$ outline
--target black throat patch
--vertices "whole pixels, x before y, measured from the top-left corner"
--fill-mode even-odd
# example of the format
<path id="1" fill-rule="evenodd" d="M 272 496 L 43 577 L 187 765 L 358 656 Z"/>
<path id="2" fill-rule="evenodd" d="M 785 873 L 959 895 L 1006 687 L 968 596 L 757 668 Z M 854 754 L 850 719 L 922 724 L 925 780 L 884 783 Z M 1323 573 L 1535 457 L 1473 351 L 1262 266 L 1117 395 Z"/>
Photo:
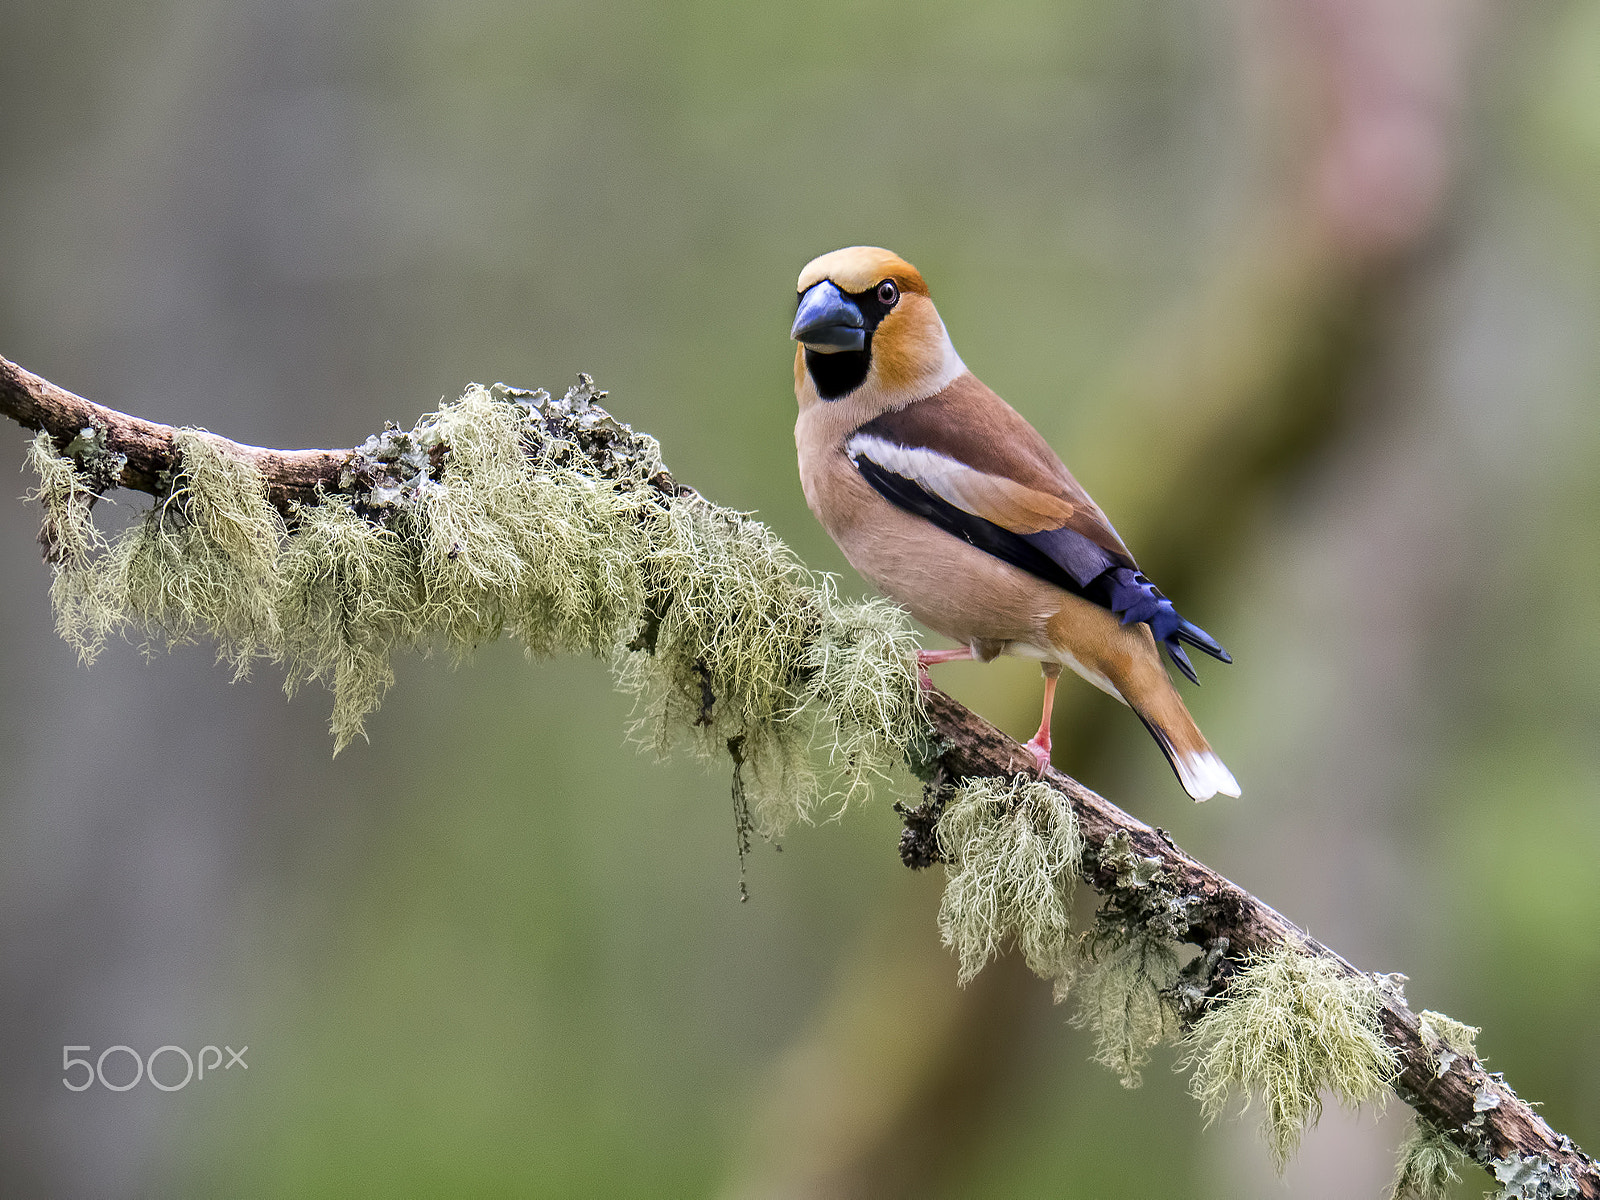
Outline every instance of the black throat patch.
<path id="1" fill-rule="evenodd" d="M 806 368 L 821 398 L 830 401 L 838 399 L 859 387 L 869 372 L 871 360 L 871 334 L 869 331 L 862 350 L 822 353 L 807 347 L 804 352 Z"/>

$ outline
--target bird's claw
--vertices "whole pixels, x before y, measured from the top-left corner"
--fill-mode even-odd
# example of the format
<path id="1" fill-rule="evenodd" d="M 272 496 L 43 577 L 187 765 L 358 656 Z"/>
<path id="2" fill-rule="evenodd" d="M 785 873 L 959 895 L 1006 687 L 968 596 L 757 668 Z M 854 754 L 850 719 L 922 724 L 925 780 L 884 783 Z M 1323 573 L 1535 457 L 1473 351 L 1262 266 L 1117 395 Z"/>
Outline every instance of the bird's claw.
<path id="1" fill-rule="evenodd" d="M 1024 745 L 1035 761 L 1039 777 L 1042 778 L 1045 772 L 1051 766 L 1051 746 L 1049 740 L 1037 736 Z"/>

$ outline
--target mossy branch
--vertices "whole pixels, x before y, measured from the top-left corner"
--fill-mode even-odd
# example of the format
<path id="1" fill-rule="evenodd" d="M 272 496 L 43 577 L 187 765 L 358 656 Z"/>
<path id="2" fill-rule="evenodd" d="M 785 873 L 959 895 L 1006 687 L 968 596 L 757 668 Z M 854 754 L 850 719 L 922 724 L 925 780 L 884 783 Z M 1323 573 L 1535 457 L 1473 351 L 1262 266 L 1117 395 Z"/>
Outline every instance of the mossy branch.
<path id="1" fill-rule="evenodd" d="M 1600 1197 L 1600 1170 L 1571 1140 L 1557 1132 L 1497 1074 L 1487 1073 L 1454 1021 L 1445 1026 L 1437 1014 L 1412 1012 L 1403 995 L 1401 976 L 1374 976 L 1360 971 L 1260 900 L 1181 850 L 1164 831 L 1148 826 L 1061 772 L 1048 768 L 1041 781 L 1070 800 L 1084 845 L 1084 877 L 1112 903 L 1183 942 L 1223 951 L 1197 999 L 1214 1005 L 1247 964 L 1288 947 L 1314 959 L 1328 971 L 1375 992 L 1375 1013 L 1384 1043 L 1394 1057 L 1393 1091 L 1427 1124 L 1503 1182 L 1518 1172 L 1539 1178 L 1519 1195 Z M 1021 745 L 937 689 L 927 697 L 926 710 L 940 740 L 938 764 L 951 778 L 1007 776 L 1029 764 Z"/>
<path id="2" fill-rule="evenodd" d="M 770 838 L 829 799 L 841 807 L 906 755 L 922 736 L 913 634 L 901 611 L 883 602 L 841 602 L 832 579 L 809 571 L 764 525 L 677 486 L 661 465 L 658 444 L 612 419 L 586 376 L 560 399 L 540 391 L 474 386 L 408 431 L 390 427 L 354 450 L 281 454 L 238 445 L 203 431 L 151 426 L 68 397 L 12 369 L 36 403 L 24 412 L 44 426 L 30 447 L 59 631 L 88 663 L 112 635 L 126 633 L 169 645 L 208 639 L 242 676 L 260 659 L 283 666 L 288 690 L 319 681 L 332 690 L 335 751 L 357 737 L 393 682 L 392 656 L 402 649 L 463 655 L 507 633 L 532 654 L 591 653 L 611 662 L 620 686 L 637 698 L 635 735 L 661 753 L 681 744 L 703 758 L 732 757 L 742 826 Z M 111 538 L 100 532 L 91 512 L 100 491 L 131 478 L 158 498 L 143 518 Z M 276 486 L 268 473 L 279 462 L 297 463 L 292 485 Z"/>
<path id="3" fill-rule="evenodd" d="M 1133 1083 L 1147 1048 L 1187 1024 L 1195 1090 L 1214 1110 L 1231 1085 L 1264 1095 L 1274 1153 L 1287 1154 L 1326 1089 L 1350 1103 L 1370 1098 L 1385 1079 L 1417 1113 L 1422 1130 L 1401 1182 L 1443 1176 L 1446 1141 L 1485 1166 L 1512 1196 L 1600 1196 L 1600 1171 L 1475 1057 L 1469 1027 L 1408 1008 L 1396 977 L 1365 974 L 1154 830 L 1056 770 L 1020 783 L 1032 760 L 1020 745 L 936 689 L 917 696 L 907 627 L 885 605 L 846 605 L 759 524 L 705 502 L 664 470 L 655 443 L 611 418 L 587 379 L 561 399 L 507 388 L 474 389 L 407 433 L 391 428 L 357 449 L 278 451 L 148 422 L 84 400 L 0 358 L 0 413 L 42 433 L 30 452 L 48 517 L 40 538 L 57 570 L 55 602 L 64 631 L 89 655 L 109 633 L 135 626 L 179 641 L 209 635 L 241 672 L 262 655 L 284 663 L 291 683 L 323 679 L 335 688 L 335 736 L 348 740 L 388 684 L 391 651 L 439 644 L 459 653 L 509 631 L 536 653 L 578 648 L 612 656 L 622 684 L 640 696 L 644 732 L 657 743 L 683 734 L 700 753 L 732 753 L 763 833 L 805 816 L 820 796 L 811 751 L 820 742 L 843 797 L 903 757 L 928 778 L 965 780 L 955 795 L 907 812 L 912 865 L 943 857 L 954 871 L 943 927 L 968 976 L 1005 942 L 1019 943 L 1032 967 L 1064 987 L 1087 972 L 1079 1018 L 1098 1032 L 1102 1059 Z M 88 515 L 97 496 L 115 485 L 148 492 L 159 501 L 144 522 L 109 542 Z M 1096 932 L 1077 939 L 1066 921 L 1076 871 L 1106 897 Z M 1251 1011 L 1292 1018 L 1268 1058 L 1243 1036 L 1264 1029 Z M 1181 971 L 1173 947 L 1186 941 L 1204 952 Z"/>

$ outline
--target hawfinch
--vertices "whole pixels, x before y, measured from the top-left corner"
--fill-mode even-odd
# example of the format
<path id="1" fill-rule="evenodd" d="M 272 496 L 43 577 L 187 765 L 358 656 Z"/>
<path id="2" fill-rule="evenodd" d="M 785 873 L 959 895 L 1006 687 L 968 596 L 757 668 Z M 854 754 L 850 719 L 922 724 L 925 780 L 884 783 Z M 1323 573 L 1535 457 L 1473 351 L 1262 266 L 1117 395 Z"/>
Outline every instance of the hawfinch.
<path id="1" fill-rule="evenodd" d="M 1230 663 L 1230 656 L 1213 638 L 1178 614 L 1170 601 L 1147 580 L 1109 521 L 1035 429 L 968 370 L 958 355 L 917 269 L 880 247 L 849 247 L 818 257 L 800 272 L 794 326 L 799 471 L 808 505 L 856 569 L 925 625 L 961 644 L 961 649 L 922 652 L 919 665 L 971 658 L 986 662 L 1003 653 L 1040 660 L 1045 678 L 1043 718 L 1029 747 L 1042 770 L 1050 758 L 1050 720 L 1056 682 L 1063 664 L 1134 710 L 1157 741 L 1187 793 L 1196 800 L 1241 793 L 1234 778 L 1198 729 L 1162 664 L 1162 648 L 1187 678 L 1197 681 L 1184 644 Z"/>

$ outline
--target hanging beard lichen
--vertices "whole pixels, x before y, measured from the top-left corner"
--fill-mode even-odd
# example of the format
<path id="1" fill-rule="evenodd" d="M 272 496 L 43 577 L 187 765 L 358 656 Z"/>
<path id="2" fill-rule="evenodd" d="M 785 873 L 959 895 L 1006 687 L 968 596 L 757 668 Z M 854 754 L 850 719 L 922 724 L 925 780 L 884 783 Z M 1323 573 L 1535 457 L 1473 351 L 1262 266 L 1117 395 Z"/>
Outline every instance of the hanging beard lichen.
<path id="1" fill-rule="evenodd" d="M 273 654 L 282 641 L 275 594 L 277 558 L 284 531 L 282 520 L 266 501 L 264 480 L 252 467 L 226 454 L 207 434 L 180 429 L 175 436 L 179 464 L 168 492 L 141 523 L 125 533 L 112 547 L 106 597 L 117 599 L 128 623 L 165 637 L 169 646 L 211 636 L 221 657 L 234 664 L 236 677 L 244 675 L 255 658 Z"/>
<path id="2" fill-rule="evenodd" d="M 1086 963 L 1075 984 L 1080 1001 L 1072 1023 L 1093 1032 L 1096 1043 L 1095 1060 L 1116 1072 L 1124 1087 L 1136 1088 L 1152 1047 L 1177 1038 L 1181 1025 L 1177 994 L 1181 980 L 1188 989 L 1203 988 L 1200 972 L 1208 965 L 1205 955 L 1180 971 L 1180 942 L 1188 939 L 1198 898 L 1180 893 L 1158 859 L 1137 853 L 1127 832 L 1119 831 L 1104 840 L 1096 855 L 1100 869 L 1112 875 L 1087 944 Z"/>
<path id="3" fill-rule="evenodd" d="M 1389 1200 L 1447 1200 L 1452 1185 L 1461 1179 L 1457 1167 L 1467 1159 L 1464 1153 L 1435 1126 L 1415 1116 L 1400 1147 L 1395 1178 L 1389 1192 Z"/>
<path id="4" fill-rule="evenodd" d="M 209 637 L 240 675 L 259 657 L 283 663 L 288 690 L 316 680 L 332 688 L 335 750 L 357 737 L 395 679 L 390 661 L 397 649 L 460 654 L 509 632 L 533 654 L 592 652 L 612 662 L 622 687 L 639 697 L 639 732 L 660 751 L 684 743 L 704 757 L 740 738 L 754 829 L 767 836 L 810 814 L 824 793 L 848 802 L 923 737 L 913 635 L 901 611 L 885 603 L 842 604 L 831 578 L 816 576 L 761 523 L 657 483 L 664 471 L 656 443 L 609 418 L 586 379 L 559 401 L 545 393 L 475 386 L 408 432 L 391 428 L 353 453 L 335 492 L 294 508 L 286 522 L 268 502 L 263 477 L 219 440 L 199 431 L 180 430 L 172 482 L 145 518 L 109 542 L 95 527 L 89 507 L 105 483 L 95 471 L 93 430 L 60 454 L 42 433 L 29 449 L 46 518 L 41 536 L 56 573 L 52 592 L 60 633 L 90 662 L 111 635 L 138 632 L 171 645 Z"/>
<path id="5" fill-rule="evenodd" d="M 38 486 L 27 493 L 24 499 L 41 503 L 46 515 L 38 537 L 46 562 L 56 565 L 79 566 L 105 548 L 105 543 L 93 521 L 91 507 L 98 496 L 86 472 L 80 470 L 72 459 L 58 455 L 48 433 L 40 432 L 29 442 L 26 465 L 39 478 Z"/>
<path id="6" fill-rule="evenodd" d="M 91 589 L 95 577 L 84 568 L 107 550 L 107 542 L 92 519 L 91 507 L 98 497 L 88 472 L 79 468 L 74 460 L 58 455 L 48 433 L 40 432 L 30 441 L 26 463 L 40 481 L 24 498 L 39 501 L 44 511 L 39 537 L 45 561 L 54 567 L 51 595 L 58 631 L 84 657 L 90 657 L 89 648 L 101 644 L 114 629 L 106 624 L 107 615 Z"/>
<path id="7" fill-rule="evenodd" d="M 1095 1061 L 1116 1072 L 1124 1087 L 1133 1088 L 1140 1084 L 1140 1069 L 1148 1060 L 1151 1048 L 1177 1037 L 1180 1024 L 1169 994 L 1181 976 L 1177 945 L 1156 933 L 1136 932 L 1129 936 L 1096 943 L 1090 953 L 1091 969 L 1082 971 L 1075 986 L 1080 1001 L 1072 1022 L 1093 1032 L 1096 1040 Z"/>
<path id="8" fill-rule="evenodd" d="M 1044 783 L 1020 775 L 1009 781 L 985 778 L 963 780 L 938 819 L 938 839 L 948 876 L 938 919 L 943 942 L 957 951 L 960 985 L 970 982 L 994 954 L 1013 943 L 1019 947 L 1028 966 L 1040 977 L 1055 981 L 1060 997 L 1077 961 L 1069 915 L 1083 844 L 1075 813 L 1064 795 Z"/>
<path id="9" fill-rule="evenodd" d="M 164 495 L 143 519 L 108 542 L 95 526 L 90 511 L 97 481 L 71 459 L 56 456 L 47 435 L 39 434 L 30 449 L 30 461 L 42 481 L 35 494 L 46 510 L 40 537 L 55 568 L 52 595 L 59 631 L 85 662 L 92 662 L 110 636 L 136 629 L 163 638 L 169 646 L 207 635 L 216 641 L 219 654 L 243 676 L 253 658 L 273 653 L 281 641 L 274 598 L 276 561 L 285 530 L 277 513 L 266 503 L 264 482 L 254 469 L 230 456 L 202 431 L 178 430 L 175 436 L 179 464 Z M 73 484 L 65 480 L 67 470 L 79 476 Z M 95 442 L 91 436 L 72 443 Z"/>
<path id="10" fill-rule="evenodd" d="M 1190 1091 L 1199 1100 L 1208 1123 L 1222 1113 L 1230 1095 L 1243 1091 L 1247 1101 L 1259 1097 L 1265 1105 L 1263 1134 L 1280 1173 L 1308 1127 L 1320 1119 L 1323 1090 L 1350 1108 L 1381 1099 L 1398 1066 L 1394 1053 L 1384 1041 L 1378 1024 L 1379 990 L 1369 978 L 1348 976 L 1334 963 L 1284 946 L 1250 958 L 1190 1031 L 1184 1067 L 1192 1068 Z"/>

